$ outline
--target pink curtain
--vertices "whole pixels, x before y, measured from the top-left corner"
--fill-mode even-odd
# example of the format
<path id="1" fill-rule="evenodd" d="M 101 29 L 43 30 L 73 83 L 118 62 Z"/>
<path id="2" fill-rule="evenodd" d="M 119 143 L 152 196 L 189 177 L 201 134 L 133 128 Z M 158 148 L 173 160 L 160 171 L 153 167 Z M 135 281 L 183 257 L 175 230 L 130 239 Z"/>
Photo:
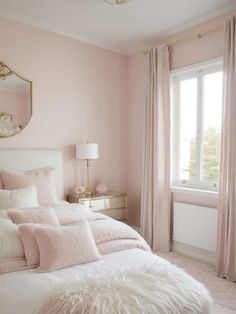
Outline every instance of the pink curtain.
<path id="1" fill-rule="evenodd" d="M 221 157 L 221 168 L 219 202 L 218 229 L 217 260 L 217 274 L 220 276 L 232 281 L 236 281 L 236 20 L 234 16 L 226 23 L 225 34 L 224 61 L 224 91 L 223 114 L 222 146 Z"/>
<path id="2" fill-rule="evenodd" d="M 151 50 L 148 55 L 148 62 L 146 96 L 145 133 L 144 156 L 142 190 L 141 213 L 141 227 L 143 235 L 154 251 L 161 250 L 168 250 L 170 247 L 170 111 L 169 58 L 168 46 L 162 46 Z"/>

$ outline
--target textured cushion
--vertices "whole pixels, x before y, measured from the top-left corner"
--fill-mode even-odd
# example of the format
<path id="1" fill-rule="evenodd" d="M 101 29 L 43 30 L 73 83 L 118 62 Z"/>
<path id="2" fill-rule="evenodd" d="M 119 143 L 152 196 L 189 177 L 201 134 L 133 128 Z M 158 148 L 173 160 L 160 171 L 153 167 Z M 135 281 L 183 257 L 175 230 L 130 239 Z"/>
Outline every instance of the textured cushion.
<path id="1" fill-rule="evenodd" d="M 33 224 L 27 223 L 25 224 L 21 224 L 19 227 L 19 233 L 21 238 L 23 242 L 26 260 L 27 260 L 27 266 L 38 266 L 39 264 L 39 251 L 37 243 L 34 234 L 35 228 L 39 227 L 41 225 L 37 224 Z"/>
<path id="2" fill-rule="evenodd" d="M 10 210 L 8 211 L 8 215 L 14 223 L 18 224 L 29 223 L 35 223 L 53 225 L 59 225 L 59 221 L 57 217 L 53 208 L 41 208 L 37 209 L 30 209 Z"/>
<path id="3" fill-rule="evenodd" d="M 13 258 L 24 257 L 24 247 L 18 232 L 18 226 L 13 223 L 9 220 L 5 219 L 0 219 L 0 259 Z"/>
<path id="4" fill-rule="evenodd" d="M 55 170 L 52 168 L 44 168 L 36 170 L 29 171 L 22 173 L 16 173 L 3 170 L 1 171 L 1 175 L 4 188 L 10 190 L 20 188 L 31 185 L 35 185 L 37 189 L 38 195 L 38 201 L 40 205 L 44 205 L 55 204 L 57 201 L 57 197 L 55 179 Z"/>
<path id="5" fill-rule="evenodd" d="M 39 269 L 42 271 L 51 271 L 62 268 L 68 267 L 74 265 L 95 261 L 101 258 L 88 223 L 86 220 L 80 220 L 82 221 L 73 226 L 57 227 L 44 227 L 36 228 L 34 233 L 38 246 L 40 254 L 40 265 Z"/>
<path id="6" fill-rule="evenodd" d="M 18 208 L 27 207 L 38 206 L 37 194 L 37 190 L 35 186 L 29 186 L 24 188 L 8 191 L 10 190 L 0 190 L 0 210 Z"/>

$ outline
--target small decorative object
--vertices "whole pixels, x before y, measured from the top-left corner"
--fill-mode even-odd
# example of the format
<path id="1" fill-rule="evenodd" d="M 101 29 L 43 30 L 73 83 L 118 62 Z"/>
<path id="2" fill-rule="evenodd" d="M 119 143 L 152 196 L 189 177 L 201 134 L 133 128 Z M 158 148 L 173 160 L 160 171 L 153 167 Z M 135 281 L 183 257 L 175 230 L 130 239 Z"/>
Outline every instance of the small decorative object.
<path id="1" fill-rule="evenodd" d="M 101 182 L 97 185 L 96 190 L 96 192 L 99 194 L 107 194 L 108 190 L 108 187 L 102 182 Z"/>
<path id="2" fill-rule="evenodd" d="M 0 121 L 5 124 L 10 124 L 12 121 L 12 115 L 6 112 L 1 112 L 0 115 Z"/>
<path id="3" fill-rule="evenodd" d="M 6 112 L 0 112 L 0 138 L 5 137 L 12 136 L 20 132 L 21 130 L 21 126 L 19 125 L 14 125 L 12 122 L 12 115 Z"/>
<path id="4" fill-rule="evenodd" d="M 75 194 L 84 194 L 86 191 L 86 187 L 80 186 L 76 187 L 75 187 L 73 191 Z"/>

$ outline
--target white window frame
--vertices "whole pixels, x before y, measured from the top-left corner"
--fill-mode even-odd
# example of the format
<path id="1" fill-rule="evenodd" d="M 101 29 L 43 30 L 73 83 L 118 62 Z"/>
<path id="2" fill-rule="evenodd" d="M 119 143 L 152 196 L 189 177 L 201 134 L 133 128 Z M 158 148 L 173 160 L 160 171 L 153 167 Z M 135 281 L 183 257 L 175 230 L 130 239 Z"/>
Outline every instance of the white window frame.
<path id="1" fill-rule="evenodd" d="M 219 58 L 209 61 L 200 63 L 176 70 L 171 71 L 170 75 L 171 101 L 171 174 L 171 178 L 172 186 L 198 189 L 203 190 L 218 191 L 218 183 L 208 183 L 200 180 L 201 176 L 200 172 L 201 168 L 200 161 L 202 157 L 202 151 L 203 115 L 202 79 L 204 75 L 220 71 L 223 71 L 223 58 Z M 180 118 L 179 116 L 180 110 L 179 97 L 178 90 L 179 92 L 178 84 L 182 79 L 197 78 L 198 82 L 197 101 L 197 125 L 196 148 L 197 160 L 196 169 L 197 176 L 194 181 L 188 180 L 179 180 L 180 164 L 180 135 L 179 122 Z"/>

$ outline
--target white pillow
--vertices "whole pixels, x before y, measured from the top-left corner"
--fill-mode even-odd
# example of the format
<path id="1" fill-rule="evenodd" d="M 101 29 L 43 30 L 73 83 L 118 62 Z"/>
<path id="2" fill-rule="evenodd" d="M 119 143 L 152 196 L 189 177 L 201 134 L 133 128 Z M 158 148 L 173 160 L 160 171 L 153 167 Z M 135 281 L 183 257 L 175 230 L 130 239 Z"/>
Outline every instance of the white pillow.
<path id="1" fill-rule="evenodd" d="M 0 217 L 0 259 L 3 258 L 15 258 L 24 257 L 24 249 L 23 244 L 18 232 L 18 225 L 14 224 L 12 221 L 5 219 L 1 219 Z"/>
<path id="2" fill-rule="evenodd" d="M 0 190 L 0 210 L 18 208 L 23 208 L 39 206 L 37 196 L 37 190 L 35 186 L 27 186 L 27 187 L 19 189 L 8 191 L 10 190 Z"/>

